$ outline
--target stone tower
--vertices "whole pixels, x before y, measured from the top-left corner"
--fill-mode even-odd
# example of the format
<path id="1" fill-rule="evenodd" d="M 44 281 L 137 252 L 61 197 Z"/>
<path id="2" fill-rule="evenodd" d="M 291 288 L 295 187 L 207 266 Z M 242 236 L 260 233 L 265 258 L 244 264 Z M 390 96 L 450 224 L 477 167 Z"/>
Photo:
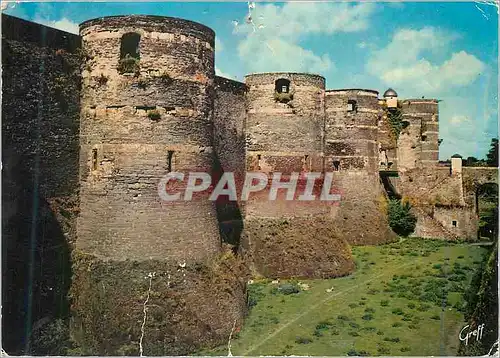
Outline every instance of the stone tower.
<path id="1" fill-rule="evenodd" d="M 208 193 L 194 197 L 191 201 L 166 202 L 161 199 L 159 190 L 182 189 L 187 183 L 158 185 L 168 172 L 186 173 L 193 172 L 211 173 L 214 166 L 213 139 L 214 32 L 205 26 L 185 20 L 153 16 L 120 16 L 95 19 L 83 23 L 80 28 L 84 52 L 80 139 L 80 212 L 77 224 L 77 239 L 73 267 L 74 278 L 72 283 L 73 315 L 72 331 L 85 355 L 185 355 L 203 347 L 219 345 L 226 340 L 234 323 L 241 324 L 245 309 L 244 276 L 233 255 L 221 255 L 221 244 L 215 204 L 207 199 Z"/>
<path id="2" fill-rule="evenodd" d="M 379 168 L 378 125 L 379 115 L 378 92 L 370 90 L 356 89 L 326 90 L 325 103 L 325 144 L 324 148 L 325 164 L 325 171 L 334 171 L 335 183 L 339 188 L 342 197 L 339 210 L 335 214 L 335 222 L 345 239 L 352 244 L 373 244 L 391 241 L 394 235 L 389 228 L 386 214 L 383 207 L 385 196 L 379 177 Z"/>
<path id="3" fill-rule="evenodd" d="M 205 26 L 185 20 L 153 16 L 121 16 L 90 20 L 83 23 L 80 30 L 86 57 L 83 66 L 83 83 L 81 107 L 81 154 L 80 167 L 81 189 L 81 212 L 78 222 L 78 248 L 85 252 L 116 260 L 170 259 L 177 262 L 201 260 L 219 252 L 220 244 L 215 208 L 204 196 L 198 200 L 172 203 L 162 201 L 158 193 L 158 184 L 161 178 L 169 172 L 211 172 L 213 164 L 212 135 L 212 98 L 214 74 L 214 32 Z"/>
<path id="4" fill-rule="evenodd" d="M 354 268 L 349 249 L 344 239 L 336 237 L 332 222 L 331 212 L 334 208 L 330 202 L 296 200 L 304 191 L 304 182 L 300 181 L 309 172 L 323 173 L 323 145 L 325 80 L 322 76 L 300 73 L 264 73 L 246 76 L 248 112 L 246 126 L 246 172 L 264 172 L 270 181 L 266 190 L 262 190 L 248 200 L 245 206 L 245 227 L 243 241 L 243 248 L 254 270 L 268 277 L 330 277 L 348 274 Z M 286 196 L 288 192 L 284 190 L 277 190 L 276 200 L 269 200 L 271 181 L 276 182 L 275 173 L 281 173 L 280 182 L 288 182 L 293 174 L 299 175 L 299 187 L 302 183 L 302 190 L 298 189 L 293 197 L 295 200 L 287 200 Z"/>
<path id="5" fill-rule="evenodd" d="M 434 167 L 438 165 L 439 147 L 439 142 L 438 105 L 438 101 L 434 99 L 408 99 L 402 102 L 402 106 L 403 120 L 408 122 L 408 126 L 402 131 L 398 139 L 398 168 L 402 171 L 425 167 Z"/>

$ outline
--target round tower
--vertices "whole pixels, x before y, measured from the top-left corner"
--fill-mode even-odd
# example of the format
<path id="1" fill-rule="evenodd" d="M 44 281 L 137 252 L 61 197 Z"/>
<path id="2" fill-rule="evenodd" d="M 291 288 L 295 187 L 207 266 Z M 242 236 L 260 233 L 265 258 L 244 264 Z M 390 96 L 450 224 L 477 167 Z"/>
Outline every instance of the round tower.
<path id="1" fill-rule="evenodd" d="M 78 223 L 78 236 L 77 247 L 83 251 L 115 260 L 129 259 L 134 260 L 162 259 L 178 262 L 203 260 L 219 252 L 220 242 L 215 207 L 206 197 L 191 201 L 167 202 L 160 199 L 158 183 L 168 172 L 198 172 L 211 173 L 213 164 L 212 131 L 212 119 L 214 75 L 214 31 L 202 25 L 182 19 L 153 16 L 116 16 L 85 21 L 80 27 L 85 57 L 83 65 L 83 82 L 81 106 L 81 159 L 80 163 L 81 197 L 81 211 Z"/>
<path id="2" fill-rule="evenodd" d="M 362 171 L 372 173 L 378 172 L 378 150 L 377 137 L 379 108 L 377 91 L 358 89 L 347 89 L 343 90 L 327 90 L 325 98 L 326 117 L 325 132 L 325 171 Z"/>
<path id="3" fill-rule="evenodd" d="M 325 80 L 322 76 L 302 73 L 261 73 L 246 76 L 248 110 L 246 128 L 246 172 L 258 172 L 265 173 L 269 180 L 267 188 L 251 196 L 245 205 L 245 228 L 242 243 L 243 250 L 256 271 L 268 277 L 332 277 L 348 274 L 353 268 L 353 262 L 346 242 L 335 237 L 335 230 L 330 219 L 330 213 L 334 208 L 331 202 L 319 201 L 320 193 L 318 189 L 314 194 L 318 200 L 304 201 L 299 200 L 299 196 L 305 192 L 306 181 L 305 176 L 310 172 L 323 173 L 323 155 L 324 100 Z M 299 175 L 298 185 L 292 200 L 287 199 L 288 190 L 277 190 L 276 200 L 270 200 L 270 190 L 276 183 L 276 173 L 280 173 L 279 181 L 288 182 L 294 172 Z M 322 183 L 321 177 L 317 182 L 319 190 Z"/>
<path id="4" fill-rule="evenodd" d="M 81 106 L 80 169 L 81 199 L 72 281 L 73 311 L 72 329 L 77 329 L 79 342 L 87 355 L 184 355 L 205 347 L 224 344 L 235 322 L 241 324 L 245 310 L 244 273 L 237 270 L 242 267 L 233 255 L 221 255 L 221 244 L 215 205 L 208 198 L 209 193 L 193 196 L 192 200 L 183 200 L 187 177 L 182 183 L 167 185 L 161 180 L 169 173 L 203 172 L 211 175 L 214 165 L 213 143 L 214 32 L 205 26 L 182 19 L 152 16 L 117 16 L 86 21 L 80 27 L 85 57 L 83 65 L 83 82 Z M 164 199 L 168 195 L 181 194 L 179 200 L 169 202 Z"/>
<path id="5" fill-rule="evenodd" d="M 334 172 L 334 184 L 338 186 L 341 195 L 340 208 L 335 214 L 335 223 L 344 238 L 351 244 L 376 244 L 391 241 L 394 237 L 388 226 L 387 216 L 383 209 L 385 200 L 385 194 L 379 178 L 379 166 L 378 125 L 380 110 L 377 91 L 360 89 L 327 90 L 325 97 L 325 143 L 324 147 L 325 165 L 325 172 Z"/>
<path id="6" fill-rule="evenodd" d="M 398 162 L 399 167 L 402 171 L 422 167 L 433 167 L 438 165 L 439 157 L 439 141 L 438 100 L 434 99 L 407 99 L 402 102 L 402 109 L 403 119 L 409 123 L 408 127 L 401 132 L 398 142 Z"/>

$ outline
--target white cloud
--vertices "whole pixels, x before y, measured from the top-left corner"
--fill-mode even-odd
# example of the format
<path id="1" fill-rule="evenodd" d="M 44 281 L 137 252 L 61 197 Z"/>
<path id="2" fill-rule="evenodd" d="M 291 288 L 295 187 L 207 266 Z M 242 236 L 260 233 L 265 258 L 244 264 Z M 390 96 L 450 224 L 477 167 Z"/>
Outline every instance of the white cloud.
<path id="1" fill-rule="evenodd" d="M 70 20 L 66 18 L 62 18 L 59 20 L 51 20 L 39 18 L 37 18 L 33 21 L 53 28 L 54 28 L 67 32 L 77 34 L 79 33 L 79 26 L 77 23 Z"/>
<path id="2" fill-rule="evenodd" d="M 391 41 L 386 47 L 373 52 L 366 66 L 367 72 L 379 78 L 386 84 L 393 87 L 401 87 L 415 95 L 422 94 L 433 94 L 454 88 L 466 86 L 472 83 L 481 73 L 485 68 L 484 63 L 469 53 L 462 51 L 453 53 L 450 58 L 440 64 L 432 63 L 425 55 L 432 53 L 441 53 L 449 49 L 449 45 L 458 35 L 445 33 L 433 27 L 425 27 L 419 30 L 403 29 L 396 32 Z"/>
<path id="3" fill-rule="evenodd" d="M 248 69 L 252 72 L 275 72 L 282 71 L 322 73 L 335 67 L 328 55 L 318 56 L 311 51 L 303 48 L 296 44 L 278 37 L 268 38 L 256 35 L 250 35 L 247 39 L 241 42 L 238 48 L 238 53 L 240 57 L 246 64 Z"/>
<path id="4" fill-rule="evenodd" d="M 301 45 L 299 40 L 305 36 L 317 34 L 332 34 L 340 32 L 353 32 L 365 30 L 369 25 L 369 19 L 375 8 L 375 3 L 363 3 L 354 5 L 343 3 L 318 3 L 314 2 L 306 3 L 289 2 L 281 6 L 270 4 L 261 5 L 257 4 L 246 21 L 241 24 L 234 22 L 234 33 L 246 36 L 240 43 L 238 47 L 238 54 L 249 72 L 289 71 L 323 73 L 328 70 L 333 70 L 335 67 L 333 62 L 327 54 L 317 54 Z"/>
<path id="5" fill-rule="evenodd" d="M 223 77 L 229 79 L 236 79 L 236 76 L 234 76 L 222 71 L 216 66 L 215 68 L 215 72 L 217 76 Z"/>

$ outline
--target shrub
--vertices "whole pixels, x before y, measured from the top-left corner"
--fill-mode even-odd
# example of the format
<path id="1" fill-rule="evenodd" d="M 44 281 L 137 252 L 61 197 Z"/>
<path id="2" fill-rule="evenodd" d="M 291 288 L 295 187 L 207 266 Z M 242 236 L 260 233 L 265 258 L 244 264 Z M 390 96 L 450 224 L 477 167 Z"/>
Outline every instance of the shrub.
<path id="1" fill-rule="evenodd" d="M 421 304 L 417 309 L 418 311 L 422 312 L 426 311 L 430 309 L 430 305 L 425 304 Z"/>
<path id="2" fill-rule="evenodd" d="M 348 335 L 355 337 L 361 336 L 358 334 L 360 333 L 358 333 L 355 331 L 351 331 L 347 333 L 350 334 Z"/>
<path id="3" fill-rule="evenodd" d="M 402 325 L 402 323 L 398 322 L 396 322 L 392 324 L 392 327 L 401 327 Z"/>
<path id="4" fill-rule="evenodd" d="M 401 352 L 406 352 L 410 351 L 410 347 L 404 346 L 406 347 L 402 347 L 401 350 L 400 348 Z"/>
<path id="5" fill-rule="evenodd" d="M 373 313 L 376 311 L 372 308 L 369 307 L 365 309 L 365 312 L 369 313 Z"/>
<path id="6" fill-rule="evenodd" d="M 278 289 L 282 294 L 286 295 L 295 294 L 300 292 L 300 289 L 297 284 L 295 284 L 288 283 L 286 284 L 280 285 Z"/>
<path id="7" fill-rule="evenodd" d="M 396 308 L 392 310 L 392 313 L 398 315 L 403 315 L 404 313 L 401 308 Z"/>
<path id="8" fill-rule="evenodd" d="M 361 326 L 355 322 L 350 322 L 349 325 L 350 326 L 353 328 L 357 329 Z"/>
<path id="9" fill-rule="evenodd" d="M 340 315 L 336 317 L 340 320 L 346 321 L 350 321 L 350 318 L 344 315 Z"/>
<path id="10" fill-rule="evenodd" d="M 398 337 L 388 338 L 390 337 L 386 337 L 385 336 L 384 341 L 393 342 L 391 343 L 396 343 L 400 342 L 400 339 Z"/>
<path id="11" fill-rule="evenodd" d="M 379 330 L 378 332 L 377 330 L 377 335 L 384 335 L 384 332 Z"/>
<path id="12" fill-rule="evenodd" d="M 382 300 L 380 303 L 381 306 L 384 307 L 388 306 L 389 302 L 388 300 Z"/>
<path id="13" fill-rule="evenodd" d="M 413 232 L 415 228 L 417 219 L 410 211 L 411 210 L 411 206 L 408 202 L 404 203 L 397 199 L 390 199 L 388 209 L 389 224 L 393 231 L 399 235 L 403 236 L 407 236 Z"/>
<path id="14" fill-rule="evenodd" d="M 313 334 L 314 336 L 319 337 L 323 336 L 323 332 L 322 334 L 321 330 L 316 329 Z"/>
<path id="15" fill-rule="evenodd" d="M 295 342 L 295 343 L 302 344 L 308 344 L 312 342 L 313 341 L 309 338 L 305 337 L 296 337 Z"/>
<path id="16" fill-rule="evenodd" d="M 381 346 L 377 348 L 379 354 L 380 353 L 382 355 L 388 355 L 390 354 L 390 350 L 386 347 L 385 346 Z"/>
<path id="17" fill-rule="evenodd" d="M 157 121 L 161 119 L 161 115 L 158 110 L 149 110 L 147 114 L 148 118 L 154 121 Z"/>
<path id="18" fill-rule="evenodd" d="M 350 308 L 354 308 L 357 307 L 357 304 L 355 303 L 351 303 L 348 305 Z"/>
<path id="19" fill-rule="evenodd" d="M 332 335 L 339 335 L 340 333 L 340 331 L 336 329 L 333 329 L 331 332 Z"/>
<path id="20" fill-rule="evenodd" d="M 436 320 L 440 320 L 440 316 L 438 315 L 434 315 L 430 317 L 431 319 Z"/>
<path id="21" fill-rule="evenodd" d="M 366 320 L 371 320 L 373 319 L 373 315 L 371 314 L 367 314 L 361 317 L 363 318 L 361 319 Z"/>
<path id="22" fill-rule="evenodd" d="M 290 102 L 293 98 L 293 92 L 282 92 L 284 93 L 275 92 L 274 95 L 275 102 L 286 103 Z"/>
<path id="23" fill-rule="evenodd" d="M 322 321 L 317 324 L 315 328 L 317 330 L 324 330 L 328 329 L 332 326 L 333 326 L 331 322 L 326 321 Z"/>
<path id="24" fill-rule="evenodd" d="M 139 73 L 139 60 L 136 58 L 132 57 L 128 54 L 122 59 L 120 59 L 117 69 L 120 74 L 128 73 L 132 73 L 136 75 L 140 74 Z"/>

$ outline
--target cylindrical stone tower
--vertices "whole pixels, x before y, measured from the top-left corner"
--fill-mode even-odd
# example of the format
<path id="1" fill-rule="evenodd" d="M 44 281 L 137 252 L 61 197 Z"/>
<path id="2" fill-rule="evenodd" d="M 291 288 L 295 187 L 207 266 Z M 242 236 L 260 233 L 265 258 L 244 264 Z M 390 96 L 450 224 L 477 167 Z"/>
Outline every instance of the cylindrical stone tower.
<path id="1" fill-rule="evenodd" d="M 264 73 L 246 76 L 248 111 L 246 129 L 247 144 L 246 149 L 246 172 L 260 172 L 268 175 L 269 183 L 267 188 L 251 196 L 245 206 L 245 226 L 242 247 L 254 270 L 268 277 L 330 277 L 348 274 L 353 268 L 353 264 L 348 246 L 345 241 L 336 237 L 331 218 L 331 210 L 335 209 L 333 203 L 319 201 L 319 191 L 315 193 L 318 200 L 310 201 L 298 201 L 299 195 L 303 193 L 305 188 L 304 176 L 309 172 L 323 173 L 324 92 L 325 80 L 322 76 L 300 73 Z M 276 172 L 281 174 L 280 181 L 288 182 L 292 173 L 299 173 L 301 179 L 292 201 L 286 199 L 287 190 L 278 190 L 276 200 L 270 200 L 270 187 L 276 183 L 270 181 Z M 319 187 L 323 181 L 318 181 Z"/>
<path id="2" fill-rule="evenodd" d="M 77 247 L 83 251 L 116 260 L 127 259 L 139 260 L 156 259 L 167 259 L 180 262 L 201 260 L 219 252 L 220 242 L 214 205 L 204 197 L 193 201 L 167 202 L 161 200 L 158 187 L 159 180 L 169 172 L 198 172 L 211 173 L 213 164 L 212 123 L 214 64 L 214 32 L 205 26 L 185 20 L 152 16 L 125 16 L 95 19 L 83 23 L 80 30 L 85 54 L 81 108 L 81 212 L 78 222 L 78 238 Z"/>
<path id="3" fill-rule="evenodd" d="M 334 172 L 334 185 L 338 186 L 341 195 L 340 208 L 335 214 L 335 222 L 343 237 L 353 244 L 374 244 L 391 241 L 395 236 L 389 228 L 385 208 L 385 194 L 379 178 L 379 151 L 377 138 L 378 132 L 378 123 L 380 112 L 378 100 L 378 92 L 370 90 L 358 89 L 343 89 L 326 91 L 325 102 L 325 144 L 324 148 L 325 162 L 325 172 Z"/>
<path id="4" fill-rule="evenodd" d="M 117 16 L 87 21 L 80 26 L 84 53 L 81 111 L 80 195 L 81 205 L 78 220 L 76 249 L 74 254 L 72 290 L 73 316 L 72 330 L 85 355 L 186 355 L 202 348 L 224 344 L 235 321 L 241 324 L 245 309 L 244 283 L 246 274 L 232 254 L 221 255 L 221 244 L 215 206 L 206 195 L 196 196 L 190 201 L 182 201 L 184 192 L 172 192 L 186 185 L 158 185 L 168 172 L 199 172 L 211 174 L 214 166 L 213 141 L 214 32 L 205 26 L 181 19 L 152 16 Z M 162 200 L 160 193 L 164 189 L 166 194 L 181 194 L 181 200 L 170 202 Z"/>
<path id="5" fill-rule="evenodd" d="M 402 102 L 402 107 L 403 119 L 410 124 L 400 135 L 398 142 L 399 169 L 403 171 L 421 167 L 433 167 L 437 166 L 439 159 L 439 140 L 438 101 L 435 99 L 407 99 Z"/>
<path id="6" fill-rule="evenodd" d="M 377 139 L 379 108 L 377 91 L 367 90 L 351 89 L 347 90 L 327 90 L 325 100 L 326 121 L 325 128 L 325 171 L 359 171 L 373 173 L 378 172 L 378 148 Z"/>

